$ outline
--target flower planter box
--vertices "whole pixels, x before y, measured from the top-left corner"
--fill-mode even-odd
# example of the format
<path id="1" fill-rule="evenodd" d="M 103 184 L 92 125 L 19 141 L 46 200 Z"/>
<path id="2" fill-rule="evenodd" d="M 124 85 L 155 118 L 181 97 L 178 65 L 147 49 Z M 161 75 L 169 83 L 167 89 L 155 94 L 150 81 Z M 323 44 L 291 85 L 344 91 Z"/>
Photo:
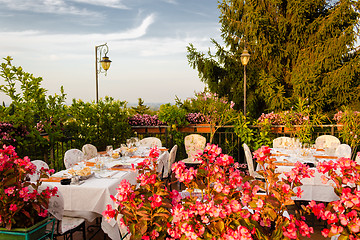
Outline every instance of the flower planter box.
<path id="1" fill-rule="evenodd" d="M 275 127 L 271 127 L 271 132 L 274 133 L 279 133 L 290 134 L 295 132 L 301 129 L 299 128 L 301 127 L 297 127 L 291 128 L 293 129 L 286 127 L 279 126 Z"/>
<path id="2" fill-rule="evenodd" d="M 212 128 L 210 124 L 198 124 L 194 125 L 196 126 L 196 132 L 201 133 L 211 133 L 213 131 L 214 133 L 214 127 Z"/>
<path id="3" fill-rule="evenodd" d="M 155 126 L 133 126 L 132 128 L 135 132 L 144 134 L 147 133 L 164 133 L 166 132 L 166 128 L 165 127 Z"/>
<path id="4" fill-rule="evenodd" d="M 178 127 L 178 131 L 180 132 L 191 133 L 195 132 L 196 130 L 195 124 L 190 124 L 190 125 L 183 127 Z"/>
<path id="5" fill-rule="evenodd" d="M 215 128 L 211 129 L 211 125 L 207 124 L 189 124 L 188 126 L 182 127 L 178 127 L 178 131 L 180 132 L 191 133 L 212 133 L 210 132 L 215 130 L 213 129 Z"/>
<path id="6" fill-rule="evenodd" d="M 5 228 L 0 228 L 0 239 L 3 240 L 33 240 L 48 239 L 48 238 L 52 239 L 53 237 L 54 226 L 52 224 L 51 229 L 52 230 L 46 230 L 46 226 L 51 223 L 54 224 L 55 219 L 50 217 L 28 228 L 14 228 L 10 230 L 9 230 Z"/>

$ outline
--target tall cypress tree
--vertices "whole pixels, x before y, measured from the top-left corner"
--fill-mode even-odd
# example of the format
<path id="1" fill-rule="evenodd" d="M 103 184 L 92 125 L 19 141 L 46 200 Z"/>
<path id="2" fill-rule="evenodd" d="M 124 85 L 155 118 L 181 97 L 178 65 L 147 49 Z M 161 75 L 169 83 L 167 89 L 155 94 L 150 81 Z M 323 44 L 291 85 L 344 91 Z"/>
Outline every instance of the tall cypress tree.
<path id="1" fill-rule="evenodd" d="M 243 102 L 243 67 L 240 61 L 240 56 L 246 44 L 251 56 L 247 69 L 247 94 L 248 110 L 254 117 L 262 111 L 279 110 L 287 108 L 295 103 L 299 97 L 305 98 L 318 109 L 326 112 L 334 110 L 341 106 L 359 102 L 360 90 L 360 78 L 359 49 L 356 49 L 356 39 L 359 33 L 360 2 L 353 0 L 341 0 L 337 1 L 315 0 L 224 0 L 219 4 L 221 29 L 225 47 L 212 39 L 217 52 L 205 54 L 196 50 L 192 44 L 188 47 L 188 60 L 192 67 L 198 70 L 200 78 L 208 85 L 210 90 L 223 96 L 225 95 L 242 107 Z"/>

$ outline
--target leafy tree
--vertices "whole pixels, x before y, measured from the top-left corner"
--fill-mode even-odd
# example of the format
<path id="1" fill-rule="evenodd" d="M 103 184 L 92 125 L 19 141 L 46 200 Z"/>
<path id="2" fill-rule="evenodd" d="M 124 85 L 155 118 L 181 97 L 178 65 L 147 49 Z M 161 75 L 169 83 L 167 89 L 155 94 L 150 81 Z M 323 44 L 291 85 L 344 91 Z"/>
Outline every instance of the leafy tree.
<path id="1" fill-rule="evenodd" d="M 191 66 L 198 70 L 200 78 L 206 83 L 211 91 L 217 93 L 221 96 L 227 96 L 239 106 L 243 105 L 243 67 L 240 61 L 240 56 L 246 44 L 251 56 L 247 69 L 247 96 L 248 110 L 252 116 L 257 116 L 264 110 L 276 110 L 285 109 L 294 104 L 299 97 L 308 99 L 310 104 L 314 106 L 316 110 L 333 111 L 341 106 L 360 102 L 360 80 L 359 48 L 356 49 L 356 39 L 359 34 L 360 1 L 350 0 L 261 0 L 224 0 L 219 4 L 221 29 L 225 47 L 212 39 L 217 52 L 207 54 L 197 51 L 193 45 L 188 46 L 188 59 Z"/>
<path id="2" fill-rule="evenodd" d="M 144 104 L 144 100 L 142 98 L 138 98 L 138 105 L 135 107 L 131 107 L 131 109 L 136 113 L 134 114 L 139 114 L 141 115 L 145 114 L 149 114 L 151 111 L 149 107 L 145 105 Z"/>
<path id="3" fill-rule="evenodd" d="M 69 135 L 73 137 L 76 141 L 76 147 L 81 148 L 85 143 L 90 143 L 96 146 L 100 150 L 105 150 L 105 147 L 110 144 L 116 146 L 120 146 L 120 144 L 124 142 L 133 135 L 130 125 L 128 123 L 128 110 L 126 107 L 126 102 L 124 101 L 115 100 L 110 97 L 105 97 L 104 99 L 100 99 L 97 104 L 74 99 L 71 106 L 67 107 L 67 111 L 71 117 L 65 123 L 66 129 Z"/>
<path id="4" fill-rule="evenodd" d="M 47 90 L 41 87 L 42 77 L 35 77 L 31 74 L 26 72 L 20 67 L 13 66 L 11 62 L 12 58 L 8 56 L 0 66 L 0 77 L 4 80 L 5 84 L 0 86 L 0 91 L 9 97 L 12 101 L 9 107 L 2 107 L 0 113 L 0 121 L 11 123 L 17 128 L 24 127 L 28 133 L 26 136 L 20 134 L 16 136 L 16 145 L 20 154 L 32 154 L 34 150 L 45 149 L 49 147 L 50 143 L 62 136 L 62 124 L 67 117 L 64 108 L 65 95 L 62 86 L 59 94 L 52 95 L 46 95 Z M 44 139 L 41 135 L 42 131 L 48 133 L 48 137 Z"/>

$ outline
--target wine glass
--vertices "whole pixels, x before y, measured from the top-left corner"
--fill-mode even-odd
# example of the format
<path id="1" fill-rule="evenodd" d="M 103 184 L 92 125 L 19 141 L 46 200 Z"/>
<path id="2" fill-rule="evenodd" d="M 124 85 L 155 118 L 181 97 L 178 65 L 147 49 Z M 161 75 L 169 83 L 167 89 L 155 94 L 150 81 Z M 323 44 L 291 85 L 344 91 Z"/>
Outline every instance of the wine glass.
<path id="1" fill-rule="evenodd" d="M 110 156 L 111 158 L 113 151 L 113 146 L 112 145 L 108 145 L 106 148 L 106 151 L 109 157 Z"/>

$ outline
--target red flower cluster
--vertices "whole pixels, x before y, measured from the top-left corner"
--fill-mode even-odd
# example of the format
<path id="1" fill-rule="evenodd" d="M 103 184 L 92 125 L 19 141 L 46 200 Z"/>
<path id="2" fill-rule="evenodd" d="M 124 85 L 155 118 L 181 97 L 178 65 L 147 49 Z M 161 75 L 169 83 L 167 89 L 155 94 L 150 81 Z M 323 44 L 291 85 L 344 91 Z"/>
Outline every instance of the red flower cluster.
<path id="1" fill-rule="evenodd" d="M 325 181 L 331 181 L 334 183 L 335 193 L 339 196 L 340 200 L 331 202 L 325 207 L 323 203 L 317 204 L 313 201 L 308 205 L 308 209 L 313 212 L 315 216 L 327 222 L 330 226 L 330 228 L 326 228 L 322 231 L 323 237 L 331 237 L 335 235 L 341 235 L 345 237 L 344 239 L 360 239 L 360 191 L 358 187 L 360 184 L 360 165 L 348 158 L 340 158 L 335 161 L 329 161 L 321 163 L 317 166 L 318 171 L 324 174 L 323 178 Z"/>
<path id="2" fill-rule="evenodd" d="M 27 175 L 35 173 L 36 168 L 27 156 L 22 159 L 17 156 L 14 147 L 4 145 L 2 150 L 0 148 L 0 177 L 2 180 L 0 183 L 0 226 L 11 229 L 14 225 L 18 227 L 27 227 L 32 225 L 39 220 L 39 217 L 46 217 L 48 213 L 47 210 L 49 199 L 57 193 L 57 189 L 56 187 L 52 189 L 48 188 L 42 191 L 39 191 L 40 181 L 33 183 L 27 181 Z M 40 172 L 41 177 L 46 177 L 53 172 L 53 170 L 45 169 L 41 169 Z"/>

